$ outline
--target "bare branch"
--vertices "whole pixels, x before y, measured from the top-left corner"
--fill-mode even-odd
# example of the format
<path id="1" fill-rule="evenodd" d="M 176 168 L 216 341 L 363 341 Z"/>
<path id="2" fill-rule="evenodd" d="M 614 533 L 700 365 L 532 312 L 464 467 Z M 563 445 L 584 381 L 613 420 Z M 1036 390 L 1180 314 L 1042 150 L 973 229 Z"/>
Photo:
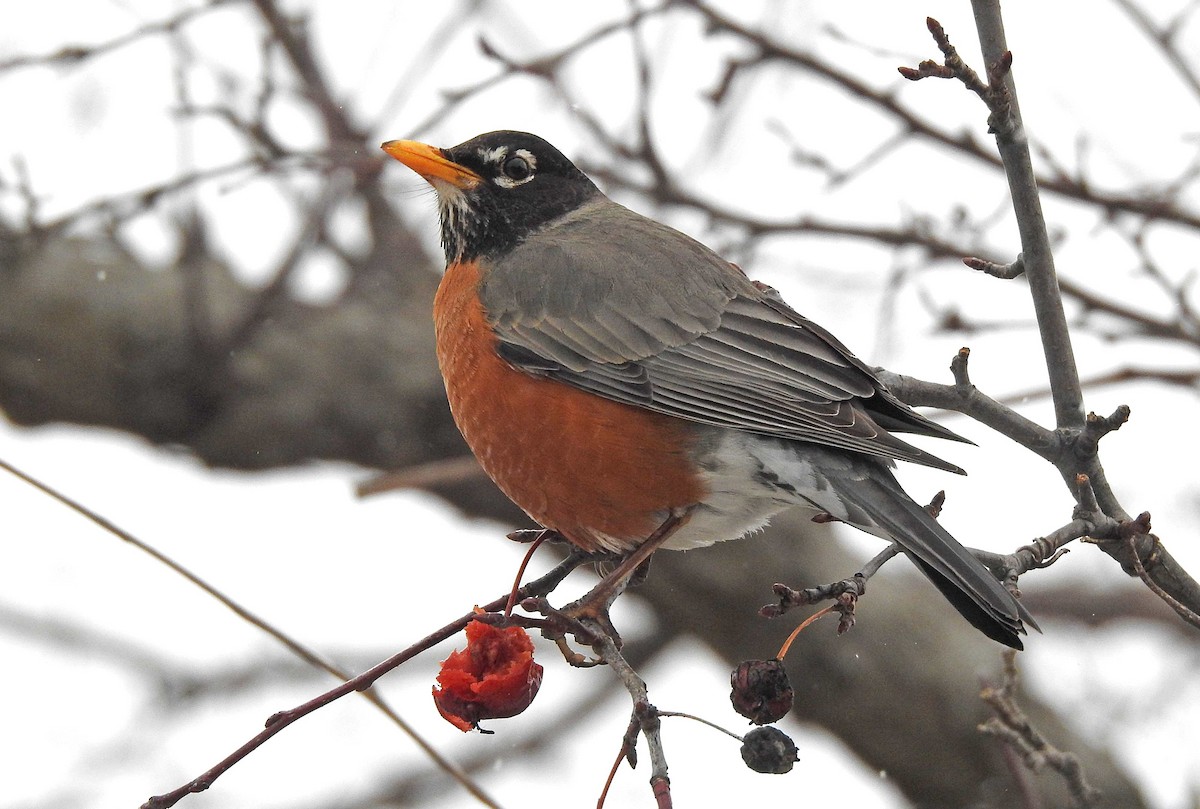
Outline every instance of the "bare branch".
<path id="1" fill-rule="evenodd" d="M 629 693 L 633 703 L 633 713 L 629 728 L 623 743 L 624 756 L 633 767 L 637 758 L 631 755 L 638 732 L 646 739 L 651 764 L 650 785 L 658 807 L 664 809 L 671 806 L 668 768 L 661 737 L 661 723 L 657 709 L 650 702 L 645 682 L 628 663 L 620 652 L 612 636 L 598 624 L 587 620 L 584 624 L 595 633 L 595 640 L 591 647 L 616 675 Z"/>
<path id="2" fill-rule="evenodd" d="M 163 34 L 173 34 L 190 21 L 201 15 L 240 0 L 208 0 L 208 2 L 184 9 L 161 21 L 144 24 L 108 41 L 93 45 L 65 45 L 53 53 L 38 55 L 23 55 L 0 60 L 0 72 L 9 71 L 29 67 L 75 67 L 88 60 L 112 53 L 144 39 Z"/>
<path id="3" fill-rule="evenodd" d="M 274 714 L 267 719 L 265 728 L 232 753 L 196 778 L 170 792 L 151 797 L 142 805 L 142 809 L 167 809 L 189 794 L 205 791 L 222 775 L 276 734 L 294 722 L 350 693 L 366 691 L 381 677 L 410 659 L 458 633 L 477 617 L 477 613 L 472 611 L 436 630 L 407 648 L 356 676 L 347 679 L 340 685 L 294 708 Z M 528 598 L 543 595 L 552 589 L 577 567 L 591 559 L 588 554 L 576 552 L 546 574 L 521 588 L 519 597 Z M 509 599 L 508 592 L 479 609 L 492 612 L 502 609 Z M 484 796 L 490 806 L 496 805 Z"/>
<path id="4" fill-rule="evenodd" d="M 1122 10 L 1145 36 L 1159 47 L 1166 63 L 1170 65 L 1196 98 L 1200 101 L 1200 77 L 1193 65 L 1179 48 L 1177 36 L 1189 10 L 1186 6 L 1178 17 L 1163 28 L 1159 28 L 1143 8 L 1130 0 L 1113 0 L 1116 6 Z"/>
<path id="5" fill-rule="evenodd" d="M 1137 575 L 1129 549 L 1124 543 L 1112 541 L 1131 525 L 1137 534 L 1138 521 L 1130 519 L 1117 502 L 1096 459 L 1100 437 L 1116 429 L 1128 419 L 1129 409 L 1123 405 L 1106 418 L 1090 414 L 1081 431 L 1046 430 L 998 401 L 978 392 L 967 375 L 968 348 L 959 351 L 951 366 L 956 381 L 952 386 L 926 382 L 880 370 L 878 375 L 897 396 L 913 406 L 932 406 L 963 413 L 994 429 L 1053 464 L 1072 488 L 1079 504 L 1073 522 L 1024 547 L 1011 556 L 989 562 L 994 571 L 1007 569 L 1013 576 L 1054 562 L 1062 545 L 1085 536 L 1099 540 L 1096 544 L 1121 564 L 1129 575 Z M 1154 563 L 1149 569 L 1158 585 L 1193 613 L 1200 612 L 1200 587 L 1154 537 Z M 1101 479 L 1094 478 L 1091 470 L 1097 470 Z"/>
<path id="6" fill-rule="evenodd" d="M 951 362 L 956 381 L 953 385 L 926 382 L 880 369 L 876 369 L 882 381 L 902 400 L 913 406 L 930 406 L 962 413 L 984 424 L 1049 461 L 1056 463 L 1062 454 L 1062 437 L 1053 431 L 1044 428 L 1009 407 L 979 391 L 970 381 L 967 375 L 967 361 L 970 349 L 962 348 Z"/>
<path id="7" fill-rule="evenodd" d="M 860 571 L 847 579 L 820 586 L 798 590 L 777 582 L 772 588 L 778 599 L 777 603 L 760 607 L 759 614 L 769 618 L 778 617 L 794 607 L 813 605 L 825 600 L 838 599 L 848 595 L 855 599 L 865 594 L 867 581 L 888 561 L 902 552 L 902 548 L 896 543 L 892 543 L 865 564 Z M 839 635 L 846 630 L 840 628 Z"/>
<path id="8" fill-rule="evenodd" d="M 1078 759 L 1074 754 L 1061 751 L 1049 743 L 1033 725 L 1015 700 L 1017 673 L 1015 651 L 1007 650 L 1003 653 L 1004 667 L 1003 678 L 999 686 L 984 688 L 980 695 L 996 715 L 979 726 L 980 732 L 997 737 L 1019 754 L 1026 767 L 1035 772 L 1047 766 L 1059 773 L 1066 783 L 1075 806 L 1086 809 L 1097 806 L 1103 795 L 1089 784 Z"/>
<path id="9" fill-rule="evenodd" d="M 324 671 L 352 686 L 342 693 L 357 690 L 414 741 L 418 747 L 478 800 L 488 806 L 497 807 L 494 801 L 470 778 L 432 746 L 410 725 L 391 709 L 379 694 L 370 688 L 376 679 L 391 668 L 382 669 L 373 679 L 365 680 L 365 674 L 354 677 L 269 622 L 252 612 L 181 564 L 88 508 L 0 459 L 0 468 L 42 492 L 114 536 L 129 544 L 167 567 L 232 611 L 240 618 L 276 640 L 291 653 L 311 666 Z M 171 806 L 185 794 L 206 789 L 214 779 L 281 728 L 271 730 L 270 722 L 259 743 L 243 749 L 215 772 L 211 770 L 190 785 L 204 784 L 197 789 L 189 788 L 167 803 L 155 803 L 153 798 L 147 806 Z M 538 582 L 552 581 L 553 571 Z"/>
<path id="10" fill-rule="evenodd" d="M 712 29 L 735 35 L 754 46 L 756 58 L 737 62 L 736 70 L 745 71 L 767 62 L 782 62 L 827 80 L 895 120 L 904 131 L 928 139 L 952 152 L 966 156 L 977 162 L 997 169 L 1002 167 L 1001 159 L 995 152 L 970 135 L 953 133 L 918 115 L 898 101 L 892 93 L 876 90 L 836 64 L 822 61 L 814 55 L 773 40 L 768 34 L 748 28 L 699 0 L 681 0 L 680 4 L 697 10 Z M 1173 200 L 1165 200 L 1143 194 L 1108 191 L 1076 179 L 1062 176 L 1045 176 L 1036 178 L 1042 190 L 1086 203 L 1110 214 L 1129 213 L 1151 220 L 1173 222 L 1200 231 L 1200 213 L 1183 208 Z M 985 55 L 985 60 L 994 64 L 998 55 L 1006 51 L 1004 46 L 997 54 Z"/>
<path id="11" fill-rule="evenodd" d="M 1017 97 L 1012 70 L 989 71 L 989 77 L 1004 83 L 1007 89 L 1006 110 L 1008 117 L 1004 126 L 996 127 L 996 141 L 1008 180 L 1020 236 L 1025 274 L 1029 281 L 1048 371 L 1058 428 L 1080 428 L 1083 423 L 1082 392 L 1054 264 L 1051 243 L 1042 211 L 1038 187 Z M 999 4 L 994 0 L 973 0 L 972 4 L 985 61 L 990 65 L 1001 65 L 1012 58 L 1007 46 Z M 992 118 L 999 113 L 993 107 Z"/>
<path id="12" fill-rule="evenodd" d="M 253 0 L 253 4 L 268 27 L 274 41 L 278 42 L 296 71 L 309 98 L 320 115 L 329 140 L 333 143 L 345 141 L 357 144 L 364 140 L 366 133 L 351 121 L 344 107 L 334 95 L 313 53 L 306 28 L 307 20 L 304 16 L 287 17 L 274 0 Z"/>
<path id="13" fill-rule="evenodd" d="M 1175 370 L 1148 368 L 1125 367 L 1081 379 L 1081 384 L 1086 390 L 1138 381 L 1151 381 L 1191 389 L 1200 384 L 1200 368 L 1188 370 Z M 1049 395 L 1048 389 L 1044 387 L 1015 391 L 1002 397 L 998 401 L 1007 404 L 1023 402 Z"/>
<path id="14" fill-rule="evenodd" d="M 386 492 L 411 488 L 420 489 L 429 489 L 448 484 L 474 480 L 485 480 L 486 476 L 474 455 L 468 455 L 435 460 L 424 464 L 375 476 L 358 484 L 355 489 L 356 495 L 360 497 L 366 497 Z"/>

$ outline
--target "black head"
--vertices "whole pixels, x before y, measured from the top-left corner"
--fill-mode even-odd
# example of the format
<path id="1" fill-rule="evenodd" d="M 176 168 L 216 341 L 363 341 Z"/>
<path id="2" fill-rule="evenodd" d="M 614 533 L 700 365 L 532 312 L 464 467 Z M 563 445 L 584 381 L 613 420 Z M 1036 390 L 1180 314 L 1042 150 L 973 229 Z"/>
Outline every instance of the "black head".
<path id="1" fill-rule="evenodd" d="M 503 255 L 530 235 L 600 194 L 595 184 L 553 146 L 535 135 L 510 130 L 486 133 L 451 148 L 442 149 L 411 141 L 388 141 L 382 148 L 425 178 L 438 192 L 442 242 L 448 262 Z"/>

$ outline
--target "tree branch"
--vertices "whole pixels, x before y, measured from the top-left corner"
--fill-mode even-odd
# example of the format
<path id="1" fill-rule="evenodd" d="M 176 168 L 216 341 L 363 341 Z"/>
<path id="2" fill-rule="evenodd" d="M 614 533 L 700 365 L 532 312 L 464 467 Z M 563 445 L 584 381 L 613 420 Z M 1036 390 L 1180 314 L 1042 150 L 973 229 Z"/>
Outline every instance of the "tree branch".
<path id="1" fill-rule="evenodd" d="M 953 384 L 934 383 L 876 368 L 877 375 L 893 393 L 912 406 L 929 406 L 961 413 L 976 420 L 1054 464 L 1059 463 L 1063 450 L 1063 436 L 1051 430 L 1046 429 L 1004 404 L 979 391 L 970 380 L 968 373 L 969 348 L 963 347 L 954 357 L 950 366 L 955 380 Z"/>
<path id="2" fill-rule="evenodd" d="M 347 683 L 362 682 L 360 692 L 407 735 L 426 755 L 484 805 L 497 807 L 496 803 L 470 778 L 431 745 L 386 703 L 380 695 L 370 688 L 375 680 L 366 681 L 363 674 L 355 677 L 248 609 L 180 563 L 80 503 L 0 459 L 0 468 L 40 491 L 114 536 L 146 554 L 179 575 L 237 615 L 241 619 L 273 638 L 291 653 L 312 667 L 322 670 Z M 206 780 L 204 788 L 225 769 Z M 166 803 L 149 805 L 169 807 L 176 801 Z M 262 742 L 279 728 L 263 736 Z M 254 748 L 246 750 L 239 759 Z"/>
<path id="3" fill-rule="evenodd" d="M 958 78 L 989 105 L 989 127 L 994 133 L 1009 184 L 1022 247 L 1020 262 L 1029 281 L 1043 347 L 1058 427 L 1050 441 L 1046 432 L 991 399 L 976 400 L 973 409 L 1007 435 L 1053 463 L 1076 495 L 1080 513 L 1100 539 L 1112 539 L 1119 534 L 1147 534 L 1149 521 L 1148 512 L 1134 521 L 1121 506 L 1108 483 L 1098 455 L 1098 437 L 1116 428 L 1129 417 L 1127 406 L 1107 419 L 1083 415 L 1081 388 L 1031 158 L 1010 68 L 1013 59 L 1007 48 L 998 0 L 971 0 L 988 73 L 988 85 L 981 88 L 978 77 L 961 62 L 941 26 L 930 18 L 927 24 L 946 60 L 943 68 L 925 62 L 918 70 L 901 71 L 913 80 L 931 77 Z M 1155 565 L 1161 558 L 1168 569 L 1153 580 L 1168 601 L 1186 619 L 1197 612 L 1199 589 L 1154 538 L 1152 542 Z M 1129 572 L 1144 563 L 1137 543 L 1117 544 L 1109 543 L 1101 546 Z M 955 390 L 960 400 L 971 399 L 975 393 L 966 378 L 966 350 L 955 359 Z"/>
<path id="4" fill-rule="evenodd" d="M 462 631 L 479 614 L 473 610 L 449 623 L 387 659 L 318 696 L 294 708 L 274 714 L 267 719 L 265 728 L 233 752 L 196 778 L 167 793 L 151 797 L 142 805 L 142 809 L 168 809 L 188 795 L 205 791 L 222 775 L 276 734 L 294 722 L 350 693 L 367 690 L 381 677 L 415 656 Z M 589 554 L 576 551 L 552 570 L 518 590 L 519 598 L 540 596 L 552 589 L 573 570 L 591 558 Z M 503 609 L 510 597 L 508 592 L 479 609 L 491 612 Z"/>
<path id="5" fill-rule="evenodd" d="M 983 688 L 981 698 L 994 710 L 995 716 L 980 725 L 978 730 L 1001 740 L 1015 751 L 1031 771 L 1036 772 L 1046 766 L 1060 774 L 1066 783 L 1075 806 L 1085 809 L 1098 806 L 1102 794 L 1088 782 L 1078 758 L 1071 753 L 1062 751 L 1050 744 L 1032 723 L 1015 700 L 1017 678 L 1016 653 L 1007 649 L 1003 654 L 1005 668 L 1001 685 Z"/>
<path id="6" fill-rule="evenodd" d="M 1021 116 L 1011 69 L 1012 55 L 1008 49 L 998 3 L 993 0 L 971 0 L 988 75 L 987 85 L 961 60 L 941 25 L 930 17 L 926 22 L 945 59 L 944 67 L 925 61 L 918 70 L 904 68 L 901 72 L 912 80 L 931 77 L 956 78 L 985 102 L 989 110 L 989 130 L 994 134 L 1009 188 L 1021 243 L 1021 265 L 1029 281 L 1048 371 L 1058 428 L 1077 429 L 1083 425 L 1082 393 L 1056 273 L 1049 235 L 1043 214 L 1027 136 Z"/>

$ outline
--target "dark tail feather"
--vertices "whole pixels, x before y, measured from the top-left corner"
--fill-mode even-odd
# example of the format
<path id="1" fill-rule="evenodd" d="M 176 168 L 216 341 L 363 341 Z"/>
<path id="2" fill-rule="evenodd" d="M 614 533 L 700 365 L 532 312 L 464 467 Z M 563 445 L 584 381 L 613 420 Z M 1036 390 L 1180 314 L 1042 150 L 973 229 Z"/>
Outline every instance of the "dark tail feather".
<path id="1" fill-rule="evenodd" d="M 990 638 L 1016 649 L 1023 649 L 1020 634 L 1026 634 L 1025 625 L 1039 629 L 1031 615 L 997 580 L 980 561 L 975 558 L 926 511 L 906 494 L 886 468 L 879 466 L 866 479 L 834 480 L 835 488 L 847 505 L 862 512 L 874 526 L 893 538 L 954 607 L 974 626 Z"/>
<path id="2" fill-rule="evenodd" d="M 950 578 L 946 577 L 914 555 L 909 553 L 909 557 L 951 604 L 969 623 L 988 637 L 1014 649 L 1020 650 L 1024 648 L 1018 633 L 1025 634 L 1025 630 L 1021 623 L 1022 619 L 1036 628 L 1036 626 L 1016 601 L 1022 617 L 1012 624 L 1010 616 L 997 617 L 996 613 L 991 607 L 981 605 Z"/>

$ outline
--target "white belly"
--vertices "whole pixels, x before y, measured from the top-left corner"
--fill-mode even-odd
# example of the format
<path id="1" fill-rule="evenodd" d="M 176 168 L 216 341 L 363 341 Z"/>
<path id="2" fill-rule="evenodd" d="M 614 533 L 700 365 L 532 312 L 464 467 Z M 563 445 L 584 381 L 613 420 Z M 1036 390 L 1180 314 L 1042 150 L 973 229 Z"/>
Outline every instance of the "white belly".
<path id="1" fill-rule="evenodd" d="M 847 516 L 841 500 L 795 444 L 731 430 L 722 430 L 711 448 L 701 458 L 708 495 L 693 510 L 688 521 L 662 547 L 680 550 L 706 546 L 720 541 L 736 539 L 764 527 L 772 516 L 792 507 L 801 506 L 815 513 L 825 511 L 840 519 Z"/>

